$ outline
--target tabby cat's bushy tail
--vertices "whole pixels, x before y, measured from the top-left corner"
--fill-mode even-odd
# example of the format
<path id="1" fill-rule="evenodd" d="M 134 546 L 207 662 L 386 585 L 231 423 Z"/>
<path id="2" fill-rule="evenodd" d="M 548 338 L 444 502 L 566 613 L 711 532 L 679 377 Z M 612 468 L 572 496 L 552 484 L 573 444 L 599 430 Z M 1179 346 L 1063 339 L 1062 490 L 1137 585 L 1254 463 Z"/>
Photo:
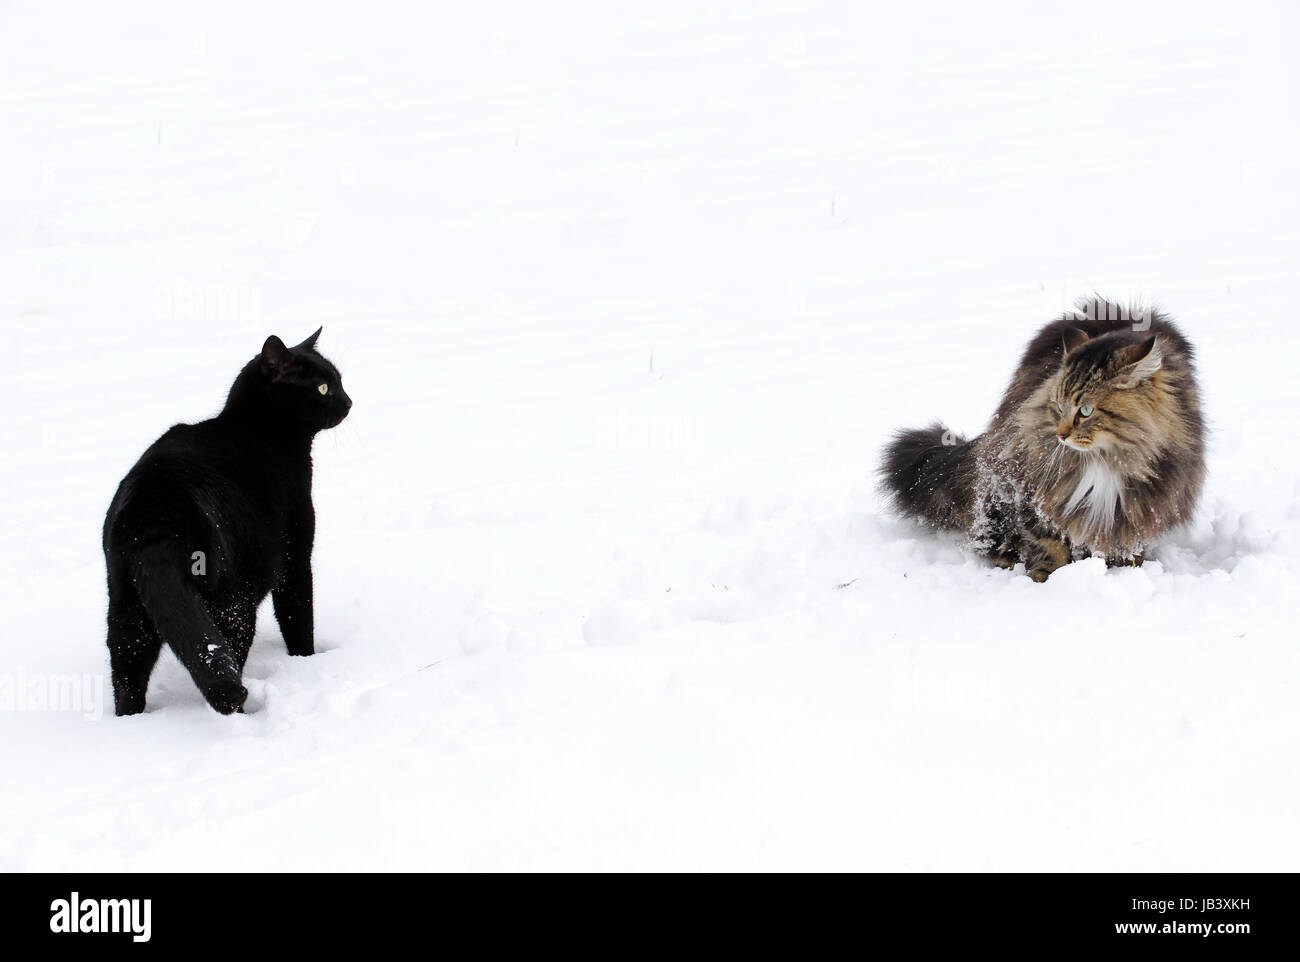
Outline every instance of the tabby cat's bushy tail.
<path id="1" fill-rule="evenodd" d="M 942 529 L 963 530 L 967 528 L 974 501 L 975 473 L 974 440 L 967 440 L 950 431 L 939 422 L 927 428 L 900 431 L 886 447 L 879 472 L 882 490 L 890 497 L 899 512 Z"/>

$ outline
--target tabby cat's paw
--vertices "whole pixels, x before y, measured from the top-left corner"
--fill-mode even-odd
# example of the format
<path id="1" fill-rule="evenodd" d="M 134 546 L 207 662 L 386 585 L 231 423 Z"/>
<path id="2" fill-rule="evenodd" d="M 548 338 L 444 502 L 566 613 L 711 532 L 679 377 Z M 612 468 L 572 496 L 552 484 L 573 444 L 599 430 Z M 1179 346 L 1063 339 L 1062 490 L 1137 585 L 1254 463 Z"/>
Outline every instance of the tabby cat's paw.
<path id="1" fill-rule="evenodd" d="M 1140 567 L 1143 563 L 1145 555 L 1139 554 L 1132 557 L 1119 559 L 1111 558 L 1107 558 L 1107 567 Z"/>

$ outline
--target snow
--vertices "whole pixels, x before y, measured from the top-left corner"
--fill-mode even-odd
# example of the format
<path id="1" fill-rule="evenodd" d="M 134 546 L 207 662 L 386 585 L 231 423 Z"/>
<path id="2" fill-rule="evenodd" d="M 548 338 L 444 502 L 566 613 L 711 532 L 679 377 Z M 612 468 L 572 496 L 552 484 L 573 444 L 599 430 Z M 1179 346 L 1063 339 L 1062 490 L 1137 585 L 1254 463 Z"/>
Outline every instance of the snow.
<path id="1" fill-rule="evenodd" d="M 449 10 L 412 3 L 181 6 L 153 0 L 97 5 L 17 0 L 0 8 L 0 322 L 3 483 L 0 631 L 0 868 L 11 870 L 444 869 L 1290 870 L 1298 859 L 1296 583 L 1300 570 L 1299 420 L 1292 418 L 1300 223 L 1296 9 L 1278 1 L 1165 13 L 1133 4 L 882 7 L 789 0 L 642 6 L 489 2 Z M 218 717 L 168 652 L 155 673 L 146 714 L 125 720 L 29 697 L 26 688 L 107 674 L 100 523 L 119 478 L 167 425 L 212 415 L 239 368 L 272 332 L 296 342 L 318 327 L 356 408 L 315 446 L 317 657 L 289 659 L 267 605 L 247 671 L 248 714 Z M 1211 439 L 1203 510 L 1136 570 L 1083 560 L 1037 585 L 885 512 L 871 473 L 888 432 L 942 418 L 957 432 L 979 432 L 1033 330 L 1090 291 L 1159 304 L 1198 347 Z"/>

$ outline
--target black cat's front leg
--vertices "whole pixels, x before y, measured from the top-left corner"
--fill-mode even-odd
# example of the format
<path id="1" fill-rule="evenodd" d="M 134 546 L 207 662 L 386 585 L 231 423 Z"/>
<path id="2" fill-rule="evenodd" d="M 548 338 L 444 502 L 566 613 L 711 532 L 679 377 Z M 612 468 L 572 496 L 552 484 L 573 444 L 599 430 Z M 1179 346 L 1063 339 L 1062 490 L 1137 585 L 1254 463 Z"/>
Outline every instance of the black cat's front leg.
<path id="1" fill-rule="evenodd" d="M 274 612 L 280 627 L 289 655 L 308 656 L 314 654 L 314 632 L 312 576 L 309 552 L 296 556 L 290 554 L 279 585 L 272 591 Z"/>

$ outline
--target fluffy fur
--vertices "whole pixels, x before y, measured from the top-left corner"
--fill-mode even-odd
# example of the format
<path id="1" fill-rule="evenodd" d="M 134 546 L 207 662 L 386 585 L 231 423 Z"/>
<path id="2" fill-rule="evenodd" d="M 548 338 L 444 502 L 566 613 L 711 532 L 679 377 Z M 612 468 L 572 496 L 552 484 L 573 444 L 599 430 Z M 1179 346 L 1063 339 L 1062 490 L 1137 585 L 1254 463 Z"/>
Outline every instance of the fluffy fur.
<path id="1" fill-rule="evenodd" d="M 1163 532 L 1191 518 L 1203 483 L 1203 426 L 1191 346 L 1168 318 L 1154 311 L 1135 324 L 1132 313 L 1108 301 L 1081 301 L 1078 312 L 1048 324 L 1031 341 L 986 432 L 971 441 L 956 437 L 940 426 L 900 432 L 887 447 L 881 469 L 882 486 L 900 512 L 941 528 L 968 532 L 974 547 L 1003 567 L 1023 562 L 1029 575 L 1040 582 L 1073 558 L 1099 554 L 1113 564 L 1139 563 L 1148 545 Z"/>
<path id="2" fill-rule="evenodd" d="M 148 680 L 163 643 L 169 644 L 211 706 L 222 714 L 241 710 L 247 694 L 240 675 L 254 636 L 257 608 L 269 592 L 290 655 L 311 655 L 314 650 L 311 558 L 315 521 L 311 495 L 311 445 L 316 432 L 338 425 L 352 407 L 336 368 L 315 350 L 319 331 L 292 349 L 273 335 L 239 375 L 219 416 L 200 423 L 175 425 L 150 447 L 122 481 L 108 511 L 102 536 L 108 575 L 108 643 L 117 715 L 143 712 Z"/>

